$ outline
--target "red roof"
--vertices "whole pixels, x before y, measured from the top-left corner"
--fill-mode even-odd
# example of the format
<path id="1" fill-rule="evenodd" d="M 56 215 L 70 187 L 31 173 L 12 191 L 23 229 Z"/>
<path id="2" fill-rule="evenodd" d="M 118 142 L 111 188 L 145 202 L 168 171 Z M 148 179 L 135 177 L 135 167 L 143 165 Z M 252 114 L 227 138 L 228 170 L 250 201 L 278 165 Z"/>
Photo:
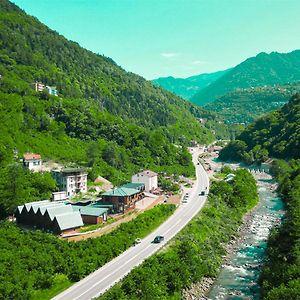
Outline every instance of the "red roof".
<path id="1" fill-rule="evenodd" d="M 29 153 L 25 153 L 23 156 L 24 160 L 37 160 L 41 159 L 41 155 L 39 154 Z"/>

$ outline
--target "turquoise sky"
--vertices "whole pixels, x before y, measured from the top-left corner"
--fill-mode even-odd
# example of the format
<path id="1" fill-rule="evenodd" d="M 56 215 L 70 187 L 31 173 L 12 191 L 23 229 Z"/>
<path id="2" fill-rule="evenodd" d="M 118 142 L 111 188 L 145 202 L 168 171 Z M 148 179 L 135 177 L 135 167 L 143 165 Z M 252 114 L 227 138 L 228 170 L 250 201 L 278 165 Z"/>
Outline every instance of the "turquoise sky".
<path id="1" fill-rule="evenodd" d="M 250 56 L 254 56 L 262 51 L 269 52 L 273 51 L 288 52 L 300 48 L 300 24 L 299 20 L 300 6 L 300 0 L 50 0 L 14 0 L 13 2 L 25 10 L 28 14 L 36 16 L 39 20 L 66 37 L 77 42 L 82 46 L 93 51 L 110 57 L 125 69 L 141 75 L 148 79 L 171 75 L 175 77 L 186 77 L 197 74 L 225 69 L 236 65 Z"/>

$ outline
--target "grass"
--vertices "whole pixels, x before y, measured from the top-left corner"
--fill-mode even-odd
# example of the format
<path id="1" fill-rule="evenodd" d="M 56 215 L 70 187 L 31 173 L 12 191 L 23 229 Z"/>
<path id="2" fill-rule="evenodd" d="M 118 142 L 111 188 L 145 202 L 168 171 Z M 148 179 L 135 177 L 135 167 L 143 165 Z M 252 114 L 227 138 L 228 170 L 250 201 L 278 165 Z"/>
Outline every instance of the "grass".
<path id="1" fill-rule="evenodd" d="M 67 276 L 63 274 L 59 274 L 54 277 L 52 288 L 34 291 L 31 297 L 31 300 L 41 300 L 41 299 L 45 300 L 49 300 L 61 292 L 65 290 L 73 284 L 67 277 Z"/>

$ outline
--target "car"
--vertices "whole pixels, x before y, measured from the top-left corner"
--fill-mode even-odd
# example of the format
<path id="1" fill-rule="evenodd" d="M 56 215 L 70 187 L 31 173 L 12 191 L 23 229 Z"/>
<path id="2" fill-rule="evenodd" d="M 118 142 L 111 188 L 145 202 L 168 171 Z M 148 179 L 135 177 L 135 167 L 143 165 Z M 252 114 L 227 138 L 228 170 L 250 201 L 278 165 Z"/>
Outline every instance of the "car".
<path id="1" fill-rule="evenodd" d="M 141 243 L 141 239 L 140 238 L 136 238 L 138 239 L 135 239 L 134 244 L 136 245 Z"/>
<path id="2" fill-rule="evenodd" d="M 200 165 L 199 161 L 197 164 L 198 165 Z"/>
<path id="3" fill-rule="evenodd" d="M 200 196 L 204 196 L 205 195 L 205 191 L 201 191 L 199 195 Z"/>
<path id="4" fill-rule="evenodd" d="M 164 240 L 164 236 L 161 236 L 159 235 L 155 237 L 153 241 L 153 243 L 159 243 Z"/>

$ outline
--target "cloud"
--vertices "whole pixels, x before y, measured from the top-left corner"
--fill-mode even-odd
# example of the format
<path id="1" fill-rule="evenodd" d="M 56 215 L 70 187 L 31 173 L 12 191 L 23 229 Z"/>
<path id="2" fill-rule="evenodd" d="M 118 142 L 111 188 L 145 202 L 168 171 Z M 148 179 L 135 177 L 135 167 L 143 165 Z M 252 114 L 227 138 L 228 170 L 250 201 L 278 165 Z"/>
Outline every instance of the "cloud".
<path id="1" fill-rule="evenodd" d="M 208 63 L 206 61 L 196 60 L 191 63 L 194 65 L 200 65 Z"/>
<path id="2" fill-rule="evenodd" d="M 166 52 L 168 53 L 162 53 L 160 54 L 161 56 L 166 58 L 170 58 L 178 56 L 178 53 Z"/>

